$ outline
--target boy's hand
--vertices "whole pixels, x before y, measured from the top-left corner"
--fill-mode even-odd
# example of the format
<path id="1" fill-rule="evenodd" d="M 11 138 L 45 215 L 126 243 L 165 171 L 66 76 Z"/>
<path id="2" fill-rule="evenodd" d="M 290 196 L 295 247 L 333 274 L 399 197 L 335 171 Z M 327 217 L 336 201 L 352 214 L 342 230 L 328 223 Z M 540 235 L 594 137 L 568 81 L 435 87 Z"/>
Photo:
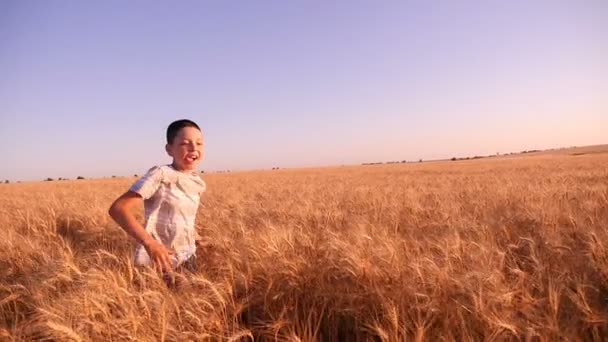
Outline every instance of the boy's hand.
<path id="1" fill-rule="evenodd" d="M 163 271 L 168 272 L 172 270 L 171 259 L 171 255 L 174 254 L 168 250 L 163 244 L 153 239 L 149 239 L 143 243 L 144 247 L 148 253 L 148 254 L 157 267 L 159 267 Z"/>

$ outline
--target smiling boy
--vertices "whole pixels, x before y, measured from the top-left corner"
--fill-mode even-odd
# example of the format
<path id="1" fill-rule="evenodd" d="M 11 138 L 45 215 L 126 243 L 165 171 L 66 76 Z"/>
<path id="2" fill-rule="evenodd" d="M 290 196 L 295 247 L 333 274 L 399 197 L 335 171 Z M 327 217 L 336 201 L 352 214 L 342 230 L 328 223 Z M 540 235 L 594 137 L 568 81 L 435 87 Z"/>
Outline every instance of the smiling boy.
<path id="1" fill-rule="evenodd" d="M 152 167 L 149 171 L 132 185 L 129 190 L 116 199 L 109 209 L 109 215 L 131 236 L 138 242 L 134 257 L 135 264 L 140 265 L 154 264 L 166 273 L 171 271 L 180 265 L 193 259 L 196 255 L 195 236 L 195 220 L 201 195 L 206 189 L 206 184 L 200 177 L 197 169 L 204 156 L 203 134 L 195 122 L 185 119 L 173 122 L 167 127 L 165 151 L 173 159 L 171 164 Z M 141 225 L 132 213 L 132 209 L 140 205 L 143 199 L 145 218 L 145 225 Z"/>

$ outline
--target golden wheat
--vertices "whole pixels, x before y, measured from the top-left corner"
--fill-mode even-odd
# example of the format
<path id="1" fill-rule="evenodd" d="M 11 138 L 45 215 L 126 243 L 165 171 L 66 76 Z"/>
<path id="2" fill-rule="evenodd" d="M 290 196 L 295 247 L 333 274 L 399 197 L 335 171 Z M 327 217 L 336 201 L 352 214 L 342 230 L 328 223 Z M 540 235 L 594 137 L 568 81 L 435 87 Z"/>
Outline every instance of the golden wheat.
<path id="1" fill-rule="evenodd" d="M 205 175 L 209 191 L 204 195 L 196 226 L 203 238 L 194 272 L 182 274 L 184 286 L 171 290 L 153 270 L 134 267 L 131 261 L 134 243 L 106 214 L 111 201 L 136 179 L 132 178 L 0 185 L 0 338 L 8 340 L 93 340 L 97 341 L 270 340 L 288 341 L 503 340 L 536 339 L 605 340 L 608 336 L 608 153 L 582 153 L 463 161 Z"/>

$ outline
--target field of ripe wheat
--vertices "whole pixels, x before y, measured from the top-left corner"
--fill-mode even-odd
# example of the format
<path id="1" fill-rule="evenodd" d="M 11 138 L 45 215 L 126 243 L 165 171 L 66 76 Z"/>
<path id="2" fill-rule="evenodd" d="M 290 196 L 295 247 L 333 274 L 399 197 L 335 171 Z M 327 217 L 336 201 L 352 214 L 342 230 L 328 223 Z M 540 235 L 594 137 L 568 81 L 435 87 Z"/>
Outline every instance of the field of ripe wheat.
<path id="1" fill-rule="evenodd" d="M 608 153 L 562 154 L 505 158 L 336 168 L 268 171 L 203 175 L 209 187 L 202 200 L 196 227 L 203 238 L 193 273 L 183 273 L 183 287 L 170 290 L 152 270 L 134 268 L 131 259 L 134 243 L 108 216 L 107 211 L 113 199 L 128 188 L 135 178 L 29 183 L 0 185 L 0 340 L 148 341 L 227 340 L 335 341 L 460 340 L 606 340 L 608 336 Z"/>

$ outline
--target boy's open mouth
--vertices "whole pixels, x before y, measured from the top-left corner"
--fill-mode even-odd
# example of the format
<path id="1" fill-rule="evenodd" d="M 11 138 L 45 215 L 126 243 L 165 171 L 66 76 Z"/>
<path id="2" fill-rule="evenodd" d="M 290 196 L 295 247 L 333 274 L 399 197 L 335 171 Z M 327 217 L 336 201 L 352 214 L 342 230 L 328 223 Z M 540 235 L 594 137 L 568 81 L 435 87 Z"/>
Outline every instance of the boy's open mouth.
<path id="1" fill-rule="evenodd" d="M 190 154 L 186 156 L 186 160 L 191 163 L 197 160 L 198 159 L 198 155 L 194 154 Z"/>

